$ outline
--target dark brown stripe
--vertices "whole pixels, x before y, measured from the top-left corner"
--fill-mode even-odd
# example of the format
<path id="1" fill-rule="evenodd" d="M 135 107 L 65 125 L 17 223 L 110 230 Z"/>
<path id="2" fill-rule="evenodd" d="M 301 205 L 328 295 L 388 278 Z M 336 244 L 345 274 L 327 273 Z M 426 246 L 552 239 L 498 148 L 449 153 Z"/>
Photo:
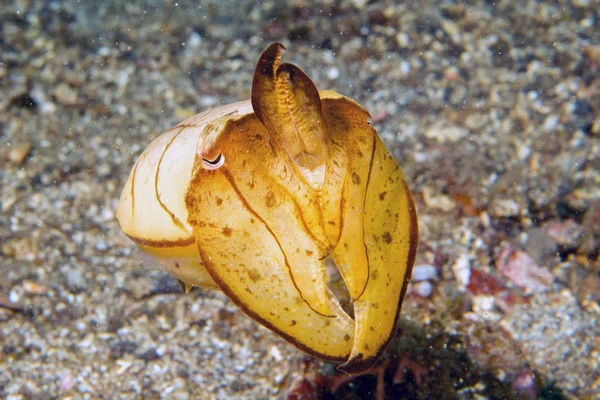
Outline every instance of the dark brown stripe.
<path id="1" fill-rule="evenodd" d="M 369 166 L 369 170 L 367 178 L 367 182 L 365 188 L 365 197 L 363 200 L 363 244 L 365 252 L 367 264 L 367 278 L 361 292 L 357 298 L 352 301 L 356 302 L 361 298 L 365 291 L 367 286 L 370 279 L 371 272 L 368 247 L 364 240 L 365 234 L 365 230 L 364 215 L 367 209 L 366 204 L 367 198 L 366 194 L 368 191 L 371 180 L 371 175 L 373 170 L 373 166 L 377 143 L 377 136 L 373 131 L 373 140 L 371 156 Z"/>
<path id="2" fill-rule="evenodd" d="M 322 247 L 326 247 L 328 250 L 330 247 L 329 242 L 325 243 L 316 238 L 310 230 L 307 224 L 301 211 L 301 208 L 298 203 L 294 200 L 293 196 L 289 196 L 291 197 L 295 207 L 296 211 L 296 216 L 299 218 L 302 223 L 303 229 L 308 236 L 315 242 L 319 243 Z M 289 195 L 289 191 L 286 190 L 288 193 Z"/>
<path id="3" fill-rule="evenodd" d="M 186 231 L 184 224 L 175 216 L 173 212 L 171 212 L 161 200 L 158 191 L 158 180 L 161 164 L 164 157 L 167 151 L 176 138 L 178 137 L 185 128 L 181 128 L 173 137 L 167 144 L 160 158 L 156 169 L 154 186 L 155 192 L 155 196 L 162 209 L 171 217 L 173 223 L 182 230 Z"/>
<path id="4" fill-rule="evenodd" d="M 188 238 L 173 240 L 161 240 L 142 238 L 133 236 L 126 234 L 126 236 L 130 238 L 135 243 L 143 246 L 159 248 L 180 247 L 185 247 L 190 245 L 195 242 L 195 238 L 192 236 Z"/>

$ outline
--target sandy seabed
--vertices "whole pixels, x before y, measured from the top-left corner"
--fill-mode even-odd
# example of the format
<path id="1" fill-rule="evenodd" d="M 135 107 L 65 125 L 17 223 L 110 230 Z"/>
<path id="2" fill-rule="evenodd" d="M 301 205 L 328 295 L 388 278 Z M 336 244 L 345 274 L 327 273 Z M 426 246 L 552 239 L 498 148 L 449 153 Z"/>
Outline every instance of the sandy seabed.
<path id="1" fill-rule="evenodd" d="M 0 12 L 0 397 L 11 399 L 98 398 L 286 398 L 290 390 L 307 398 L 523 399 L 598 398 L 600 393 L 600 57 L 599 2 L 582 0 L 567 2 L 502 1 L 440 2 L 295 1 L 288 4 L 271 1 L 96 2 L 7 0 Z M 288 49 L 284 56 L 309 74 L 319 89 L 332 89 L 358 101 L 370 111 L 377 131 L 403 168 L 418 207 L 421 236 L 413 282 L 402 312 L 399 335 L 374 374 L 343 382 L 331 365 L 314 361 L 245 316 L 222 293 L 198 290 L 184 296 L 175 280 L 154 265 L 142 265 L 140 253 L 121 232 L 114 215 L 120 191 L 137 156 L 159 134 L 185 118 L 210 107 L 249 98 L 252 73 L 259 54 L 272 41 L 282 41 Z"/>

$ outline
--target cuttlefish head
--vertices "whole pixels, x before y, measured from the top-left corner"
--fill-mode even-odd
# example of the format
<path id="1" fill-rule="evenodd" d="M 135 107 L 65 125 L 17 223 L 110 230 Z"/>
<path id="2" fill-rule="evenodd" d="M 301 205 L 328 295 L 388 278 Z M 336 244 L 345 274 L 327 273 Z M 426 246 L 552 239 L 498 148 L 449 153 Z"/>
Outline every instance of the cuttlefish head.
<path id="1" fill-rule="evenodd" d="M 318 188 L 324 184 L 327 158 L 327 149 L 321 103 L 319 92 L 309 77 L 295 65 L 281 62 L 281 53 L 285 48 L 281 43 L 274 43 L 265 50 L 258 61 L 253 78 L 251 103 L 254 113 L 267 131 L 269 143 L 280 156 L 289 157 L 298 170 L 311 186 Z M 226 139 L 226 129 L 222 129 L 227 118 L 220 121 L 216 121 L 206 128 L 205 133 L 198 145 L 198 155 L 204 167 L 208 169 L 215 169 L 224 164 L 223 143 Z"/>

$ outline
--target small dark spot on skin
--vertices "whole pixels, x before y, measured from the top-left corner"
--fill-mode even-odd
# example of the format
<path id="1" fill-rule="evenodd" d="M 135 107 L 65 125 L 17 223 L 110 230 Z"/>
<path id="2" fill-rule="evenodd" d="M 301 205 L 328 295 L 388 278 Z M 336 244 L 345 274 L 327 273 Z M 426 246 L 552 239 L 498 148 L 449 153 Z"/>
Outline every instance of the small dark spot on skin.
<path id="1" fill-rule="evenodd" d="M 379 308 L 379 304 L 377 303 L 373 303 L 371 304 L 374 309 L 378 309 Z"/>
<path id="2" fill-rule="evenodd" d="M 175 266 L 176 268 L 180 268 L 180 267 L 179 263 L 175 262 Z"/>
<path id="3" fill-rule="evenodd" d="M 370 279 L 376 280 L 377 280 L 377 279 L 379 275 L 379 274 L 378 270 L 373 270 L 370 277 L 372 278 Z"/>
<path id="4" fill-rule="evenodd" d="M 255 219 L 251 218 L 250 221 L 253 225 L 255 223 Z"/>
<path id="5" fill-rule="evenodd" d="M 361 179 L 360 179 L 359 175 L 354 172 L 352 174 L 352 182 L 357 185 L 359 185 L 361 183 Z"/>
<path id="6" fill-rule="evenodd" d="M 369 351 L 369 347 L 367 343 L 365 343 L 363 347 L 366 351 Z"/>
<path id="7" fill-rule="evenodd" d="M 247 272 L 250 279 L 254 282 L 260 281 L 262 279 L 262 275 L 260 273 L 257 269 L 248 269 Z"/>
<path id="8" fill-rule="evenodd" d="M 258 134 L 256 134 L 255 137 L 255 139 L 259 141 L 263 139 L 262 135 Z"/>
<path id="9" fill-rule="evenodd" d="M 300 305 L 304 303 L 302 299 L 299 297 L 297 297 L 294 299 L 295 303 Z"/>
<path id="10" fill-rule="evenodd" d="M 287 307 L 285 307 L 284 310 L 288 312 L 289 312 L 289 308 Z"/>
<path id="11" fill-rule="evenodd" d="M 369 330 L 372 332 L 376 331 L 375 330 L 373 326 L 370 326 Z"/>
<path id="12" fill-rule="evenodd" d="M 228 236 L 226 237 L 231 237 L 232 233 L 233 232 L 231 228 L 227 227 L 224 227 L 222 231 L 223 235 Z"/>
<path id="13" fill-rule="evenodd" d="M 349 341 L 351 339 L 350 335 L 346 334 L 344 337 L 344 339 L 345 341 Z"/>
<path id="14" fill-rule="evenodd" d="M 266 196 L 265 201 L 266 199 L 266 204 L 267 208 L 271 208 L 274 207 L 276 202 L 275 195 L 272 191 L 269 191 Z"/>
<path id="15" fill-rule="evenodd" d="M 290 326 L 294 326 L 298 323 L 297 322 L 296 320 L 292 320 Z"/>
<path id="16" fill-rule="evenodd" d="M 381 192 L 379 195 L 380 202 L 381 200 L 382 202 L 385 198 L 387 194 L 387 192 L 383 191 L 385 192 Z"/>
<path id="17" fill-rule="evenodd" d="M 357 150 L 357 154 L 359 158 L 361 158 L 365 155 L 359 150 Z"/>
<path id="18" fill-rule="evenodd" d="M 336 225 L 336 222 L 332 220 L 331 220 L 327 222 L 328 224 L 333 226 Z"/>
<path id="19" fill-rule="evenodd" d="M 388 244 L 392 243 L 392 239 L 393 241 L 391 234 L 389 232 L 385 232 L 382 237 L 384 241 Z"/>
<path id="20" fill-rule="evenodd" d="M 307 256 L 312 256 L 314 252 L 309 250 L 307 250 L 305 251 Z"/>
<path id="21" fill-rule="evenodd" d="M 224 116 L 228 116 L 236 114 L 236 113 L 239 111 L 236 110 L 232 111 L 223 115 Z"/>
<path id="22" fill-rule="evenodd" d="M 224 201 L 220 198 L 217 198 L 216 201 L 217 206 L 220 206 L 223 202 Z"/>
<path id="23" fill-rule="evenodd" d="M 324 325 L 324 327 L 328 327 L 330 325 L 330 321 L 326 321 Z"/>

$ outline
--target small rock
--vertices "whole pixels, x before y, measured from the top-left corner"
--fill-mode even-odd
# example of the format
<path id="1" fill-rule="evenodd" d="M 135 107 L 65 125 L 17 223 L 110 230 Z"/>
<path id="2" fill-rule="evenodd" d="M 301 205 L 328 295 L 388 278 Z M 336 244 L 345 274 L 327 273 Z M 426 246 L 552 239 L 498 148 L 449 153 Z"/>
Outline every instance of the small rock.
<path id="1" fill-rule="evenodd" d="M 571 219 L 563 221 L 554 221 L 549 223 L 546 227 L 548 235 L 554 239 L 558 245 L 573 248 L 577 246 L 577 242 L 582 232 L 582 227 L 578 223 Z"/>
<path id="2" fill-rule="evenodd" d="M 83 291 L 87 289 L 88 285 L 87 280 L 83 274 L 81 268 L 74 266 L 73 267 L 65 265 L 61 269 L 65 282 L 66 287 L 73 293 L 78 293 Z"/>
<path id="3" fill-rule="evenodd" d="M 149 348 L 144 351 L 140 352 L 136 354 L 137 358 L 141 359 L 148 362 L 151 361 L 155 360 L 159 358 L 159 356 L 155 348 Z"/>
<path id="4" fill-rule="evenodd" d="M 495 261 L 498 269 L 505 277 L 509 279 L 518 286 L 523 288 L 527 292 L 532 293 L 539 292 L 543 292 L 552 284 L 553 280 L 552 274 L 548 269 L 538 266 L 533 259 L 529 255 L 522 251 L 514 251 L 510 246 L 506 246 L 500 252 Z"/>
<path id="5" fill-rule="evenodd" d="M 330 67 L 327 71 L 327 77 L 331 80 L 335 80 L 340 77 L 340 72 L 339 68 L 335 67 Z"/>
<path id="6" fill-rule="evenodd" d="M 440 210 L 445 212 L 449 212 L 455 208 L 456 204 L 450 197 L 439 193 L 435 195 L 432 188 L 428 187 L 424 187 L 422 191 L 423 199 L 428 208 Z"/>
<path id="7" fill-rule="evenodd" d="M 43 295 L 47 293 L 47 288 L 44 286 L 33 281 L 29 280 L 24 280 L 22 284 L 23 286 L 24 291 L 29 294 L 39 295 Z"/>
<path id="8" fill-rule="evenodd" d="M 418 265 L 413 268 L 412 277 L 412 282 L 417 282 L 427 280 L 434 280 L 438 278 L 438 270 L 435 266 L 431 265 Z"/>
<path id="9" fill-rule="evenodd" d="M 440 24 L 444 32 L 451 38 L 454 43 L 458 43 L 459 42 L 460 34 L 461 30 L 457 23 L 454 22 L 446 19 L 440 20 Z"/>
<path id="10" fill-rule="evenodd" d="M 520 394 L 524 399 L 529 399 L 533 400 L 538 398 L 537 394 L 538 390 L 534 373 L 530 370 L 525 370 L 518 374 L 515 380 L 512 385 L 512 389 L 516 392 Z"/>
<path id="11" fill-rule="evenodd" d="M 279 350 L 276 346 L 272 346 L 270 351 L 269 353 L 273 359 L 277 362 L 281 362 L 283 359 L 283 358 L 280 351 Z"/>
<path id="12" fill-rule="evenodd" d="M 61 103 L 65 105 L 73 105 L 77 104 L 78 96 L 77 92 L 68 85 L 63 83 L 63 84 L 58 85 L 54 92 L 56 99 Z"/>
<path id="13" fill-rule="evenodd" d="M 354 5 L 356 9 L 361 10 L 367 5 L 367 0 L 352 0 L 352 4 Z"/>
<path id="14" fill-rule="evenodd" d="M 429 281 L 420 281 L 412 285 L 412 290 L 420 296 L 426 298 L 427 298 L 431 295 L 433 290 L 433 286 L 431 282 Z"/>
<path id="15" fill-rule="evenodd" d="M 503 291 L 506 289 L 500 280 L 482 271 L 477 269 L 473 269 L 470 273 L 470 279 L 467 288 L 468 291 L 472 293 L 477 295 L 482 294 L 490 294 L 494 295 Z"/>
<path id="16" fill-rule="evenodd" d="M 512 199 L 493 199 L 490 206 L 489 211 L 490 215 L 497 217 L 512 217 L 520 215 L 521 208 L 518 202 Z"/>
<path id="17" fill-rule="evenodd" d="M 399 47 L 401 48 L 405 48 L 409 47 L 410 43 L 410 38 L 408 34 L 404 32 L 399 32 L 396 36 L 396 41 Z"/>
<path id="18" fill-rule="evenodd" d="M 436 122 L 430 126 L 428 130 L 424 134 L 426 138 L 437 141 L 443 143 L 449 143 L 456 142 L 462 139 L 467 136 L 469 132 L 465 129 L 453 124 L 449 121 L 445 120 L 441 120 Z"/>
<path id="19" fill-rule="evenodd" d="M 62 392 L 66 392 L 73 388 L 74 384 L 75 383 L 71 374 L 67 371 L 61 375 L 61 377 L 58 391 L 62 393 Z"/>
<path id="20" fill-rule="evenodd" d="M 600 136 L 600 116 L 598 117 L 596 117 L 593 123 L 590 131 L 593 135 L 598 136 Z"/>
<path id="21" fill-rule="evenodd" d="M 451 268 L 455 278 L 458 283 L 458 288 L 464 291 L 466 287 L 469 283 L 471 278 L 471 267 L 468 255 L 466 254 L 462 254 L 454 263 Z"/>
<path id="22" fill-rule="evenodd" d="M 473 312 L 478 315 L 483 317 L 485 319 L 489 317 L 490 313 L 495 307 L 495 297 L 492 295 L 475 295 L 472 299 L 472 304 Z"/>
<path id="23" fill-rule="evenodd" d="M 14 144 L 8 153 L 8 157 L 11 162 L 17 165 L 22 165 L 29 154 L 33 145 L 29 142 L 23 142 L 25 143 Z"/>

